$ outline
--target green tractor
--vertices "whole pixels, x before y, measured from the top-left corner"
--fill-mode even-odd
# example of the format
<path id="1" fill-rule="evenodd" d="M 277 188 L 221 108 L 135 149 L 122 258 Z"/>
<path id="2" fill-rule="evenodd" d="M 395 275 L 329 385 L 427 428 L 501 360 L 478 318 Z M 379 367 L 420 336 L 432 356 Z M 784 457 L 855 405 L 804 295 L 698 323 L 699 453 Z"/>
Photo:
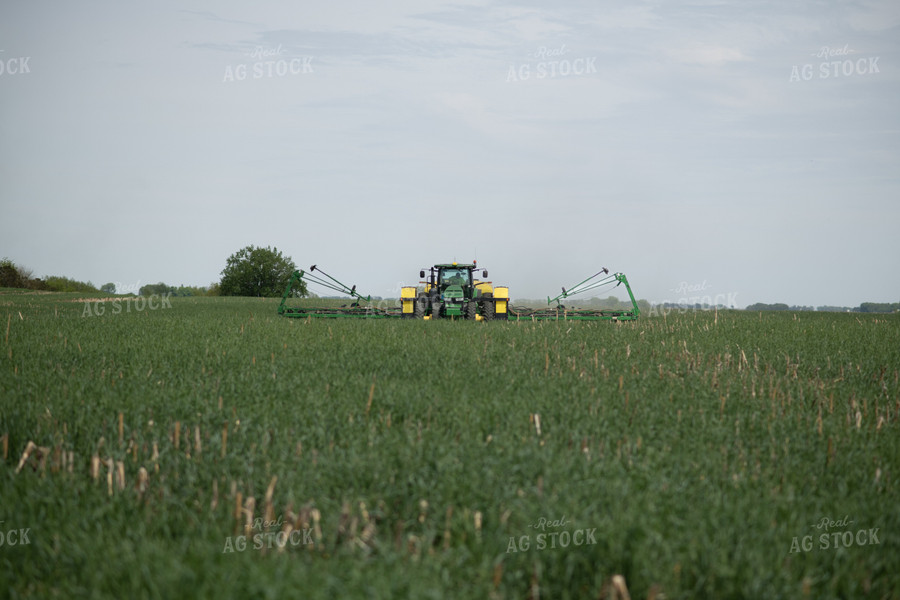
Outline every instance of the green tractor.
<path id="1" fill-rule="evenodd" d="M 477 263 L 467 264 L 439 264 L 420 271 L 420 278 L 424 279 L 422 287 L 403 287 L 401 293 L 401 312 L 406 317 L 425 319 L 433 319 L 461 317 L 470 320 L 483 320 L 504 319 L 508 318 L 508 288 L 502 286 L 494 287 L 491 282 L 475 279 L 475 273 L 478 269 Z M 481 274 L 484 279 L 488 276 L 487 270 L 482 270 Z"/>

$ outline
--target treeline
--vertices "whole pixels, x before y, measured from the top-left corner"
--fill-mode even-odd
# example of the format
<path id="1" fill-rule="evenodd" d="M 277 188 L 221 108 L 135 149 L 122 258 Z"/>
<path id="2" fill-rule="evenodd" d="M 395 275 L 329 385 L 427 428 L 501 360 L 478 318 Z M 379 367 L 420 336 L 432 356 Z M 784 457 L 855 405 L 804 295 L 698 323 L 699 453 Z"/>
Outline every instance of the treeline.
<path id="1" fill-rule="evenodd" d="M 0 261 L 0 287 L 27 289 L 41 291 L 64 292 L 100 292 L 91 282 L 83 282 L 60 276 L 49 276 L 42 278 L 33 277 L 32 271 L 17 265 L 5 258 Z"/>
<path id="2" fill-rule="evenodd" d="M 861 304 L 859 308 L 856 312 L 869 313 L 881 313 L 900 312 L 900 302 L 894 303 L 879 303 L 867 302 Z"/>
<path id="3" fill-rule="evenodd" d="M 34 278 L 31 270 L 16 264 L 6 257 L 0 261 L 0 287 L 56 292 L 102 293 L 117 294 L 116 284 L 111 282 L 104 284 L 98 288 L 91 282 L 82 282 L 62 276 L 49 276 L 42 278 Z M 214 283 L 207 287 L 197 286 L 171 286 L 161 282 L 140 287 L 137 295 L 144 296 L 158 295 L 185 296 L 219 296 L 219 283 Z"/>
<path id="4" fill-rule="evenodd" d="M 139 296 L 149 296 L 154 295 L 163 296 L 168 295 L 180 297 L 197 296 L 216 296 L 220 295 L 219 286 L 216 282 L 207 287 L 197 286 L 171 286 L 159 281 L 159 283 L 145 285 L 140 287 L 139 292 Z"/>
<path id="5" fill-rule="evenodd" d="M 894 303 L 884 303 L 864 302 L 860 306 L 856 307 L 818 306 L 820 307 L 806 306 L 790 306 L 784 303 L 776 303 L 772 304 L 760 303 L 756 303 L 747 307 L 746 310 L 751 311 L 796 311 L 841 312 L 868 313 L 887 313 L 900 312 L 900 302 Z"/>

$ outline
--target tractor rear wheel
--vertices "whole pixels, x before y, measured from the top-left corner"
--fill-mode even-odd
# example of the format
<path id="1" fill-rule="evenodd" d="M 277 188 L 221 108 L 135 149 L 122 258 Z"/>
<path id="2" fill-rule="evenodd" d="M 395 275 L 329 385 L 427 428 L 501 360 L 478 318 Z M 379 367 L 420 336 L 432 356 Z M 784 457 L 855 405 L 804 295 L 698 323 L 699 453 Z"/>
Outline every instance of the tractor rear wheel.
<path id="1" fill-rule="evenodd" d="M 492 294 L 484 294 L 484 299 L 482 305 L 483 316 L 485 320 L 493 320 L 495 313 L 495 307 L 493 298 Z"/>
<path id="2" fill-rule="evenodd" d="M 468 320 L 475 320 L 477 313 L 477 305 L 474 300 L 470 300 L 466 306 L 466 316 Z"/>
<path id="3" fill-rule="evenodd" d="M 419 295 L 416 299 L 414 307 L 414 318 L 419 319 L 423 319 L 426 313 L 427 303 L 427 297 L 424 295 Z"/>

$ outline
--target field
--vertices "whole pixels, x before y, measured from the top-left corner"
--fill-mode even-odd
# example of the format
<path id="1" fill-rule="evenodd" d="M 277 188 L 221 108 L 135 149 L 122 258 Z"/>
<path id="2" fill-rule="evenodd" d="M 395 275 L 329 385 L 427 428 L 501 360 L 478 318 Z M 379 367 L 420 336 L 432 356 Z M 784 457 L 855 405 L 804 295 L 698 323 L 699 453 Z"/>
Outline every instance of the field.
<path id="1" fill-rule="evenodd" d="M 616 598 L 624 582 L 632 598 L 900 598 L 900 316 L 806 313 L 691 312 L 616 324 L 604 322 L 483 323 L 388 320 L 296 320 L 276 317 L 277 299 L 175 298 L 154 304 L 85 304 L 72 295 L 0 294 L 0 533 L 0 586 L 13 598 L 133 597 L 138 598 L 218 597 Z"/>

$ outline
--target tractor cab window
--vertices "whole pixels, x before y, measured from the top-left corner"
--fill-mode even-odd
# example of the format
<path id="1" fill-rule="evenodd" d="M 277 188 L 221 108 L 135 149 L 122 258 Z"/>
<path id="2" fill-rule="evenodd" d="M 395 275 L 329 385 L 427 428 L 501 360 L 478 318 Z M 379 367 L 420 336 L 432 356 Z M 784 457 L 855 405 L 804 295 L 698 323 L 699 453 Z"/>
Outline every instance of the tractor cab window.
<path id="1" fill-rule="evenodd" d="M 441 284 L 446 285 L 465 285 L 469 283 L 468 271 L 465 269 L 457 269 L 452 268 L 448 269 L 443 269 L 441 276 Z"/>

